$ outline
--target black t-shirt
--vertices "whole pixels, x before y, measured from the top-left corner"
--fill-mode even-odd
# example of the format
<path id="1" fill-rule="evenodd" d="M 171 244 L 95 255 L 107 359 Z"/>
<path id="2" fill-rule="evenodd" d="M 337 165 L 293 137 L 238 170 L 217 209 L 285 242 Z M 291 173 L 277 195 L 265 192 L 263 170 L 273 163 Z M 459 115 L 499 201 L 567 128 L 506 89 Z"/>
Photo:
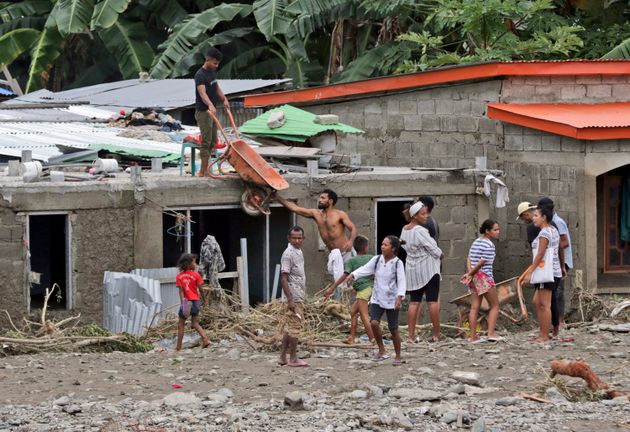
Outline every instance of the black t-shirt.
<path id="1" fill-rule="evenodd" d="M 194 77 L 195 85 L 195 107 L 196 111 L 207 111 L 208 107 L 201 98 L 197 90 L 197 86 L 201 85 L 205 85 L 207 96 L 216 108 L 220 102 L 217 92 L 218 83 L 215 71 L 207 70 L 202 67 L 196 72 Z"/>
<path id="2" fill-rule="evenodd" d="M 434 239 L 437 243 L 439 240 L 439 227 L 436 220 L 429 216 L 427 220 L 427 224 L 421 225 L 429 231 L 429 233 L 430 237 Z"/>

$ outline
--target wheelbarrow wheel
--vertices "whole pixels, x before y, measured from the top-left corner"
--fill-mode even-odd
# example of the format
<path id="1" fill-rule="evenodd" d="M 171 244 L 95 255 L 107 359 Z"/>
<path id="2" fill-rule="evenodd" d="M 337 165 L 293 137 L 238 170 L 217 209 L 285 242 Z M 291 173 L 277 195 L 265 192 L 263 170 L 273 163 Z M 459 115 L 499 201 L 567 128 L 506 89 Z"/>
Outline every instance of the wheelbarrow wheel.
<path id="1" fill-rule="evenodd" d="M 261 188 L 250 187 L 241 195 L 241 206 L 244 212 L 250 216 L 258 216 L 262 214 L 269 214 L 268 203 L 265 199 L 267 196 L 267 192 Z"/>

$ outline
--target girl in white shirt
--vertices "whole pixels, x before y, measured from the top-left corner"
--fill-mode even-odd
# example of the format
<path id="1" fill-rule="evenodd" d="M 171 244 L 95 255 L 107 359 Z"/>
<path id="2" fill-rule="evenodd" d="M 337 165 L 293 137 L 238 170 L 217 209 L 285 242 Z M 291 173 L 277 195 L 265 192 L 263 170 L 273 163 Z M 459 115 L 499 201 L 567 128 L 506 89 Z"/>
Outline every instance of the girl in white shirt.
<path id="1" fill-rule="evenodd" d="M 387 315 L 388 327 L 391 333 L 396 356 L 392 365 L 396 366 L 402 364 L 401 355 L 401 340 L 398 325 L 398 317 L 400 308 L 406 292 L 406 280 L 403 262 L 397 256 L 401 243 L 398 237 L 391 235 L 385 238 L 380 246 L 382 254 L 374 257 L 366 264 L 349 274 L 345 282 L 350 285 L 356 279 L 374 275 L 374 284 L 369 311 L 370 315 L 371 325 L 379 350 L 373 359 L 375 361 L 382 361 L 388 358 L 385 354 L 385 350 L 380 323 L 383 314 Z"/>

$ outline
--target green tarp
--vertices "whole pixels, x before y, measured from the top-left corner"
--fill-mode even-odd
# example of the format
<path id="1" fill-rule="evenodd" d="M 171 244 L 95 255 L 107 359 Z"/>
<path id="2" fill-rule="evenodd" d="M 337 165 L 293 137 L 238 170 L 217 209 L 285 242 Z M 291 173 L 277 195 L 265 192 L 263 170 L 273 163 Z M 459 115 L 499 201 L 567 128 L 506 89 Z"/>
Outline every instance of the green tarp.
<path id="1" fill-rule="evenodd" d="M 322 125 L 314 122 L 316 115 L 311 113 L 289 105 L 285 105 L 266 112 L 260 116 L 244 123 L 239 129 L 241 133 L 253 136 L 266 137 L 298 142 L 304 142 L 309 138 L 323 132 L 332 130 L 347 133 L 359 134 L 364 132 L 361 130 L 341 123 L 330 125 Z M 270 115 L 277 111 L 283 111 L 285 115 L 286 120 L 285 124 L 280 127 L 272 129 L 267 126 L 267 122 Z"/>

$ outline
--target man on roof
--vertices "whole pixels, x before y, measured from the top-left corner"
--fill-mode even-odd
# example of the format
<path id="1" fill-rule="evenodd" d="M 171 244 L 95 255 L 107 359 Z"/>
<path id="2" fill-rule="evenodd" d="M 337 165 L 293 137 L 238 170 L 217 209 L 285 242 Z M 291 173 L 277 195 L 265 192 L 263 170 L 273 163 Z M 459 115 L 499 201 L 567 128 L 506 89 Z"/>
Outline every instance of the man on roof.
<path id="1" fill-rule="evenodd" d="M 303 217 L 314 219 L 318 227 L 319 233 L 324 243 L 329 251 L 328 264 L 328 271 L 333 277 L 334 281 L 338 280 L 344 273 L 344 264 L 357 253 L 353 250 L 353 243 L 357 235 L 356 227 L 352 222 L 346 212 L 334 208 L 338 198 L 337 194 L 331 189 L 326 189 L 320 192 L 317 209 L 310 209 L 304 208 L 275 194 L 274 199 L 291 211 Z M 335 296 L 338 300 L 340 298 L 342 286 L 338 286 Z M 350 232 L 350 238 L 346 234 L 346 230 Z"/>
<path id="2" fill-rule="evenodd" d="M 200 129 L 202 138 L 200 149 L 201 159 L 201 163 L 199 175 L 203 176 L 207 176 L 208 166 L 210 156 L 217 139 L 217 129 L 212 116 L 217 114 L 217 107 L 221 104 L 227 109 L 229 109 L 229 103 L 218 83 L 216 71 L 222 58 L 222 54 L 217 48 L 210 48 L 204 53 L 205 61 L 194 77 L 195 85 L 195 118 Z"/>

